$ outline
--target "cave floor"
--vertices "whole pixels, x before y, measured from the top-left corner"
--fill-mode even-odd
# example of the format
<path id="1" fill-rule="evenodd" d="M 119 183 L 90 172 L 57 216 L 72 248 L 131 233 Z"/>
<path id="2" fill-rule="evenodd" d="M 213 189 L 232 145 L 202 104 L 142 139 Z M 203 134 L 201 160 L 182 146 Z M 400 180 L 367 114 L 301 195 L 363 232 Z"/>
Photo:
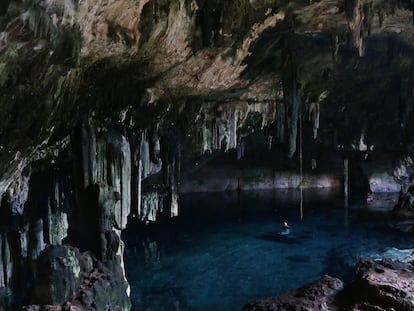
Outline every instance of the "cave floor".
<path id="1" fill-rule="evenodd" d="M 131 294 L 134 311 L 165 310 L 189 310 L 200 311 L 241 310 L 244 304 L 262 298 L 279 294 L 315 280 L 326 274 L 350 281 L 353 276 L 357 259 L 363 257 L 378 258 L 382 256 L 404 256 L 412 254 L 408 250 L 412 245 L 410 234 L 398 232 L 393 229 L 389 211 L 370 210 L 362 197 L 350 197 L 347 209 L 341 196 L 335 191 L 310 191 L 304 191 L 303 220 L 301 216 L 298 191 L 231 192 L 223 193 L 188 194 L 181 196 L 182 211 L 180 216 L 172 220 L 139 228 L 132 225 L 123 233 L 126 244 L 125 259 L 127 277 L 131 286 Z M 277 236 L 281 223 L 286 220 L 292 228 L 291 237 Z"/>

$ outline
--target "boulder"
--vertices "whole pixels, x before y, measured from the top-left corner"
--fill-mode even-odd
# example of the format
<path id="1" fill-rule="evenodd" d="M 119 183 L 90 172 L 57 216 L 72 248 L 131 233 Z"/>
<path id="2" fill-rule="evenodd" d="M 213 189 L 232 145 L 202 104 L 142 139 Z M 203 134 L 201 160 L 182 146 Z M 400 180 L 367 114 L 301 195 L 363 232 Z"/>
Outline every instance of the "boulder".
<path id="1" fill-rule="evenodd" d="M 414 299 L 413 295 L 414 289 L 414 266 L 409 263 L 404 263 L 399 261 L 383 260 L 379 261 L 365 260 L 361 260 L 357 266 L 357 280 L 351 286 L 354 296 L 356 310 L 409 310 L 414 310 Z M 371 309 L 365 308 L 367 305 L 371 305 Z"/>
<path id="2" fill-rule="evenodd" d="M 127 293 L 128 284 L 124 277 L 122 266 L 119 256 L 114 256 L 104 264 L 100 261 L 90 252 L 79 253 L 77 249 L 69 246 L 61 246 L 57 247 L 48 247 L 41 253 L 37 267 L 38 271 L 33 292 L 32 304 L 21 308 L 26 311 L 62 311 L 85 310 L 98 310 L 129 311 L 131 308 L 131 303 Z M 119 241 L 116 236 L 110 237 L 110 240 L 114 239 L 114 249 Z"/>
<path id="3" fill-rule="evenodd" d="M 406 186 L 402 186 L 400 192 L 398 201 L 395 207 L 394 206 L 393 214 L 395 218 L 399 220 L 414 219 L 414 185 L 408 185 Z"/>
<path id="4" fill-rule="evenodd" d="M 298 289 L 282 295 L 261 300 L 248 304 L 243 307 L 243 311 L 264 311 L 303 310 L 339 310 L 335 305 L 335 296 L 342 290 L 344 285 L 342 281 L 336 278 L 328 276 L 325 276 L 318 281 L 306 285 Z"/>
<path id="5" fill-rule="evenodd" d="M 47 305 L 60 304 L 70 298 L 75 292 L 79 285 L 80 273 L 81 270 L 78 258 L 78 249 L 68 246 L 52 246 L 46 248 L 39 256 L 36 266 L 35 281 L 33 291 L 32 302 L 35 304 Z"/>
<path id="6" fill-rule="evenodd" d="M 89 274 L 82 279 L 79 287 L 75 295 L 69 300 L 62 305 L 62 311 L 83 310 L 100 310 L 123 311 L 129 311 L 131 308 L 131 303 L 127 293 L 128 284 L 124 277 L 119 258 L 106 262 L 105 265 L 98 261 L 94 261 L 94 268 Z"/>
<path id="7" fill-rule="evenodd" d="M 315 310 L 327 310 L 331 311 L 340 310 L 365 311 L 372 310 L 378 311 L 393 310 L 405 311 L 414 310 L 414 299 L 413 295 L 414 287 L 414 266 L 410 263 L 395 261 L 386 259 L 378 261 L 368 260 L 360 260 L 357 265 L 356 279 L 348 285 L 344 285 L 339 279 L 328 276 L 325 276 L 319 280 L 304 286 L 298 289 L 279 296 L 268 298 L 244 305 L 243 311 L 273 311 L 304 310 L 308 311 Z"/>
<path id="8" fill-rule="evenodd" d="M 396 229 L 405 232 L 409 232 L 414 231 L 414 185 L 410 184 L 411 185 L 402 186 L 399 195 L 398 201 L 393 210 L 393 216 L 396 221 L 392 226 Z"/>

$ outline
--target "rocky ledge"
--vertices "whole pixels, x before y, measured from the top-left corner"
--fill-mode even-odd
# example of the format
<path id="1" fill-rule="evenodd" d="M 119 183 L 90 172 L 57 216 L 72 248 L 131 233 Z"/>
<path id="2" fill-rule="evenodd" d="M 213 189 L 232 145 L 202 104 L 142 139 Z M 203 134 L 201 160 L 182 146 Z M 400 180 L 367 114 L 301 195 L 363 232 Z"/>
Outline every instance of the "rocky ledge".
<path id="1" fill-rule="evenodd" d="M 98 260 L 89 252 L 80 253 L 76 248 L 68 246 L 57 246 L 47 248 L 40 254 L 36 269 L 37 272 L 35 276 L 36 280 L 31 299 L 32 304 L 24 307 L 21 309 L 26 311 L 67 310 L 112 310 L 121 311 L 130 309 L 131 303 L 126 293 L 127 292 L 128 284 L 125 280 L 120 264 L 120 256 L 115 256 L 104 263 Z"/>
<path id="2" fill-rule="evenodd" d="M 329 276 L 325 276 L 316 282 L 308 284 L 298 289 L 279 296 L 268 298 L 247 304 L 243 309 L 243 311 L 321 310 L 351 310 L 356 311 L 361 310 L 373 310 L 377 311 L 394 310 L 414 310 L 414 301 L 413 297 L 414 287 L 414 267 L 412 263 L 406 263 L 398 261 L 393 261 L 384 259 L 379 261 L 367 260 L 360 260 L 357 265 L 355 280 L 346 285 L 340 280 Z"/>

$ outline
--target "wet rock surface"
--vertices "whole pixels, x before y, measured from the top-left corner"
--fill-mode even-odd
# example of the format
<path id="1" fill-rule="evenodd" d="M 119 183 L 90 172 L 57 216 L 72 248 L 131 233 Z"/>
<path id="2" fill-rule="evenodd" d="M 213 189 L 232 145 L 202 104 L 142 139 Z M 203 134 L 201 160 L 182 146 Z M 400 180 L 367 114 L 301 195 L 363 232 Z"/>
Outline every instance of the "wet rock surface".
<path id="1" fill-rule="evenodd" d="M 402 186 L 399 195 L 398 202 L 394 207 L 392 213 L 395 220 L 394 227 L 399 230 L 405 232 L 410 232 L 414 231 L 414 186 L 411 184 L 407 184 L 409 185 Z"/>
<path id="2" fill-rule="evenodd" d="M 266 299 L 249 304 L 243 307 L 243 311 L 280 310 L 337 310 L 333 308 L 335 297 L 339 291 L 343 289 L 344 284 L 341 280 L 327 276 L 326 276 L 316 282 L 304 286 L 296 290 L 279 296 Z"/>
<path id="3" fill-rule="evenodd" d="M 412 299 L 414 274 L 414 266 L 410 263 L 395 261 L 385 259 L 380 261 L 366 260 L 360 260 L 357 265 L 355 278 L 350 284 L 345 284 L 338 279 L 329 276 L 325 276 L 316 282 L 306 285 L 301 288 L 279 296 L 273 297 L 247 304 L 243 309 L 244 311 L 299 310 L 359 310 L 363 311 L 374 310 L 413 310 L 414 306 L 414 300 Z"/>
<path id="4" fill-rule="evenodd" d="M 400 219 L 414 219 L 414 185 L 408 185 L 406 186 L 401 188 L 398 202 L 397 203 L 394 208 L 394 213 L 395 218 Z"/>
<path id="5" fill-rule="evenodd" d="M 45 249 L 40 256 L 37 266 L 38 274 L 33 291 L 32 304 L 21 308 L 26 311 L 45 310 L 113 310 L 121 311 L 130 310 L 131 304 L 126 292 L 129 285 L 125 280 L 119 257 L 115 257 L 104 264 L 98 260 L 90 253 L 79 253 L 77 249 L 67 246 L 59 246 Z"/>
<path id="6" fill-rule="evenodd" d="M 78 250 L 70 247 L 59 246 L 57 247 L 48 247 L 39 256 L 36 264 L 35 285 L 33 289 L 32 302 L 38 304 L 61 304 L 72 296 L 79 285 L 80 277 L 80 264 L 78 258 L 79 255 Z"/>
<path id="7" fill-rule="evenodd" d="M 413 287 L 414 268 L 412 264 L 395 261 L 385 260 L 377 262 L 365 260 L 367 261 L 360 261 L 357 266 L 357 277 L 355 282 L 350 286 L 353 293 L 353 297 L 357 310 L 367 310 L 376 308 L 379 310 L 412 310 L 414 307 L 414 300 L 412 299 Z"/>

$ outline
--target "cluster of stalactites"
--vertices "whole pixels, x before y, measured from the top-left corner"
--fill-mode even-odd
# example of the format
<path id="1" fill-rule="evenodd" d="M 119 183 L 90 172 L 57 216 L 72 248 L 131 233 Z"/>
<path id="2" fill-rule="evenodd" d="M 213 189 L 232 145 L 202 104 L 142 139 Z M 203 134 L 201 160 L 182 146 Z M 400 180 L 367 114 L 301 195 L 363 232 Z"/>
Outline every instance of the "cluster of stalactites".
<path id="1" fill-rule="evenodd" d="M 150 221 L 155 221 L 158 213 L 163 211 L 162 199 L 152 200 L 155 197 L 148 193 L 144 193 L 143 188 L 143 180 L 149 176 L 158 173 L 161 169 L 161 165 L 162 161 L 160 157 L 160 141 L 156 130 L 154 130 L 149 132 L 145 130 L 133 138 L 135 142 L 133 145 L 133 164 L 132 169 L 133 181 L 132 179 L 133 187 L 136 192 L 132 194 L 133 196 L 133 205 L 132 210 L 133 216 L 143 222 Z"/>
<path id="2" fill-rule="evenodd" d="M 169 216 L 176 216 L 178 212 L 178 193 L 180 170 L 180 161 L 181 151 L 178 136 L 168 130 L 160 137 L 158 127 L 132 134 L 127 137 L 113 130 L 96 134 L 90 121 L 83 123 L 81 130 L 83 187 L 93 184 L 102 183 L 111 186 L 115 192 L 119 193 L 120 200 L 116 204 L 117 221 L 121 229 L 125 228 L 129 214 L 143 222 L 154 221 L 159 213 L 169 210 Z M 143 181 L 148 177 L 158 173 L 162 170 L 164 189 L 157 188 L 155 196 L 148 192 L 144 192 Z M 168 196 L 167 200 L 169 207 L 167 208 L 162 200 L 164 196 Z"/>
<path id="3" fill-rule="evenodd" d="M 365 38 L 370 35 L 375 13 L 378 15 L 378 20 L 381 27 L 385 15 L 393 14 L 398 6 L 405 6 L 404 1 L 386 0 L 347 0 L 344 2 L 350 34 L 350 38 L 349 45 L 357 49 L 359 56 L 364 56 L 365 52 Z M 410 5 L 412 10 L 413 6 L 412 0 Z"/>
<path id="4" fill-rule="evenodd" d="M 162 213 L 172 217 L 178 215 L 178 198 L 181 158 L 181 151 L 179 135 L 172 129 L 166 130 L 161 136 L 158 125 L 150 130 L 145 130 L 134 138 L 133 159 L 133 187 L 136 191 L 133 195 L 133 208 L 132 213 L 136 218 L 145 223 L 156 221 L 158 216 Z M 144 183 L 146 178 L 158 173 L 162 173 L 162 185 L 158 184 L 154 184 L 150 186 L 144 187 Z"/>
<path id="5" fill-rule="evenodd" d="M 7 219 L 2 219 L 2 232 L 0 236 L 0 287 L 8 287 L 19 288 L 21 279 L 26 277 L 32 272 L 28 267 L 28 262 L 36 260 L 41 252 L 45 249 L 46 245 L 61 245 L 68 234 L 68 226 L 67 201 L 70 197 L 66 177 L 54 171 L 43 174 L 40 182 L 35 178 L 31 178 L 29 173 L 23 175 L 20 181 L 15 181 L 8 190 L 2 206 L 2 215 Z M 17 225 L 23 216 L 26 221 L 22 224 Z M 24 207 L 30 202 L 30 210 Z M 29 194 L 29 180 L 31 188 Z"/>
<path id="6" fill-rule="evenodd" d="M 81 127 L 82 159 L 83 187 L 85 188 L 90 185 L 97 184 L 106 184 L 119 194 L 119 199 L 116 203 L 115 210 L 116 220 L 121 229 L 125 228 L 131 205 L 131 155 L 130 144 L 126 137 L 120 133 L 115 131 L 110 131 L 96 135 L 93 127 L 86 121 Z"/>
<path id="7" fill-rule="evenodd" d="M 250 113 L 258 113 L 262 116 L 261 123 L 257 126 L 262 129 L 276 120 L 277 114 L 277 101 L 268 101 L 260 103 L 251 103 L 243 101 L 244 102 L 237 102 L 219 103 L 213 102 L 204 104 L 201 108 L 199 113 L 196 118 L 194 125 L 192 143 L 195 151 L 200 155 L 208 153 L 212 153 L 219 150 L 225 152 L 238 147 L 241 141 L 242 135 L 252 134 L 252 132 L 248 133 L 241 133 L 241 129 L 245 124 Z M 250 131 L 254 131 L 253 127 Z"/>

